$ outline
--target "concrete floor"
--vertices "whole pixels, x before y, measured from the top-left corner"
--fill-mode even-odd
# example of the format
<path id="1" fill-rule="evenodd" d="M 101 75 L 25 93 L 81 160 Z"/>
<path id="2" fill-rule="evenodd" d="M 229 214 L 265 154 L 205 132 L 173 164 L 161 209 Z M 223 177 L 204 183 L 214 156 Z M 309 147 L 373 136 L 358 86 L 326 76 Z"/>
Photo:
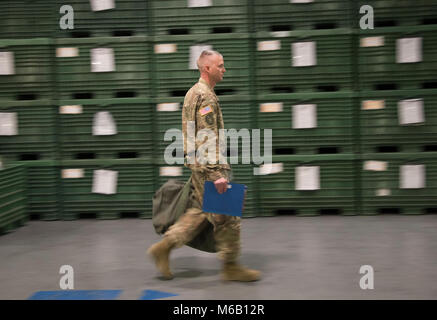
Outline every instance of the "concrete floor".
<path id="1" fill-rule="evenodd" d="M 171 266 L 176 278 L 170 281 L 161 280 L 153 265 L 145 256 L 146 248 L 160 238 L 154 233 L 151 221 L 138 219 L 57 221 L 53 222 L 31 221 L 25 226 L 13 232 L 0 237 L 0 299 L 26 299 L 37 291 L 60 290 L 59 281 L 62 276 L 59 272 L 61 265 L 71 265 L 74 269 L 74 290 L 124 290 L 118 299 L 138 299 L 144 290 L 156 290 L 179 294 L 169 299 L 367 299 L 437 299 L 437 215 L 408 216 L 382 215 L 378 216 L 342 216 L 253 218 L 243 220 L 242 231 L 243 250 L 241 259 L 244 264 L 262 271 L 264 278 L 258 283 L 226 283 L 219 280 L 220 262 L 214 254 L 203 253 L 187 247 L 172 252 Z M 359 283 L 362 276 L 359 271 L 362 265 L 371 265 L 374 270 L 374 290 L 361 290 Z"/>

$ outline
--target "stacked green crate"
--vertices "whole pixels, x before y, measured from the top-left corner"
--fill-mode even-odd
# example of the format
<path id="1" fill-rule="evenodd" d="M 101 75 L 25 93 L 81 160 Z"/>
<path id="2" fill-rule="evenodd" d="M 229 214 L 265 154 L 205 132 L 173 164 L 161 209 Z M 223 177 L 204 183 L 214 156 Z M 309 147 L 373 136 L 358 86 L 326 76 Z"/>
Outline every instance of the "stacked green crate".
<path id="1" fill-rule="evenodd" d="M 353 38 L 351 29 L 334 29 L 330 30 L 286 31 L 279 34 L 272 32 L 256 32 L 256 82 L 255 87 L 258 93 L 264 94 L 271 93 L 289 93 L 307 91 L 332 91 L 351 90 L 353 86 L 352 68 L 353 64 L 352 54 Z"/>
<path id="2" fill-rule="evenodd" d="M 258 95 L 258 105 L 257 126 L 261 129 L 272 129 L 272 148 L 273 154 L 309 154 L 332 153 L 354 153 L 353 92 L 344 92 L 322 93 L 271 94 Z"/>
<path id="3" fill-rule="evenodd" d="M 199 35 L 161 36 L 154 38 L 154 58 L 156 62 L 156 95 L 161 97 L 184 96 L 190 87 L 198 81 L 199 77 L 199 72 L 196 65 L 196 61 L 201 50 L 209 48 L 220 52 L 224 58 L 226 71 L 223 81 L 214 88 L 217 95 L 226 94 L 233 94 L 244 95 L 249 93 L 249 70 L 250 66 L 248 57 L 249 47 L 249 35 L 242 33 L 233 33 L 231 37 L 229 34 Z"/>
<path id="4" fill-rule="evenodd" d="M 366 30 L 360 30 L 359 34 L 360 40 L 358 52 L 359 58 L 358 62 L 360 87 L 361 90 L 385 90 L 408 89 L 436 88 L 435 75 L 437 72 L 437 25 L 422 25 L 424 26 L 402 27 L 394 27 L 378 28 Z"/>
<path id="5" fill-rule="evenodd" d="M 20 163 L 26 166 L 27 174 L 26 188 L 27 188 L 27 212 L 31 219 L 48 220 L 56 220 L 60 219 L 59 187 L 58 166 L 58 162 L 55 160 L 37 160 L 33 161 L 20 161 Z"/>
<path id="6" fill-rule="evenodd" d="M 415 1 L 407 0 L 358 0 L 358 7 L 367 6 L 371 6 L 373 10 L 375 28 L 386 26 L 412 26 L 432 24 L 436 24 L 437 10 L 437 5 L 435 1 L 431 0 L 419 0 Z"/>
<path id="7" fill-rule="evenodd" d="M 356 214 L 358 202 L 355 178 L 356 164 L 354 160 L 356 134 L 354 102 L 354 32 L 351 28 L 354 14 L 352 1 L 330 0 L 311 1 L 275 0 L 269 2 L 254 0 L 254 38 L 255 72 L 254 89 L 256 93 L 256 127 L 264 130 L 272 129 L 272 145 L 273 163 L 260 165 L 257 179 L 260 209 L 260 215 L 291 214 L 304 215 L 315 215 L 329 213 Z M 306 186 L 299 176 L 309 174 L 312 185 Z M 266 131 L 260 146 L 266 145 Z"/>
<path id="8" fill-rule="evenodd" d="M 159 159 L 155 167 L 155 172 L 157 184 L 156 187 L 157 189 L 163 185 L 167 180 L 174 179 L 183 181 L 187 181 L 191 175 L 191 170 L 187 167 L 182 164 L 179 160 L 174 163 L 171 162 L 167 163 L 163 160 Z"/>
<path id="9" fill-rule="evenodd" d="M 184 99 L 181 97 L 156 97 L 155 122 L 156 134 L 155 136 L 157 148 L 155 154 L 158 159 L 163 159 L 165 151 L 168 147 L 174 147 L 180 149 L 183 155 L 182 124 L 182 109 Z M 224 95 L 219 97 L 219 101 L 226 130 L 235 129 L 237 134 L 241 132 L 240 129 L 248 129 L 252 128 L 251 102 L 248 95 Z M 232 150 L 233 154 L 241 153 L 242 150 L 241 141 L 239 139 L 238 150 Z M 228 153 L 231 152 L 230 147 L 230 140 L 228 146 Z M 164 138 L 167 133 L 167 142 Z"/>
<path id="10" fill-rule="evenodd" d="M 36 38 L 34 39 L 16 39 L 0 40 L 0 100 L 27 100 L 52 99 L 53 87 L 52 76 L 53 72 L 52 59 L 52 40 L 44 38 Z"/>
<path id="11" fill-rule="evenodd" d="M 143 36 L 127 37 L 75 38 L 64 38 L 56 39 L 56 70 L 58 94 L 60 99 L 86 99 L 119 98 L 146 97 L 150 94 L 149 87 L 149 70 L 150 66 L 147 37 Z"/>
<path id="12" fill-rule="evenodd" d="M 82 218 L 115 219 L 125 217 L 135 217 L 150 218 L 152 210 L 152 198 L 155 191 L 154 174 L 154 167 L 151 159 L 144 158 L 140 159 L 121 159 L 99 160 L 62 160 L 60 169 L 62 178 L 61 187 L 62 191 L 61 196 L 63 206 L 62 211 L 62 219 L 67 220 Z"/>
<path id="13" fill-rule="evenodd" d="M 362 156 L 362 174 L 362 214 L 400 213 L 401 214 L 412 214 L 435 213 L 437 210 L 437 200 L 435 196 L 437 187 L 437 164 L 435 152 L 428 152 L 424 153 L 394 153 L 366 154 Z"/>
<path id="14" fill-rule="evenodd" d="M 253 101 L 251 100 L 249 96 L 243 95 L 225 95 L 219 97 L 221 110 L 223 115 L 224 125 L 226 132 L 226 140 L 227 146 L 226 155 L 229 157 L 240 157 L 239 164 L 243 156 L 250 157 L 252 148 L 253 132 L 252 130 L 255 124 L 255 120 L 253 115 L 254 107 Z"/>
<path id="15" fill-rule="evenodd" d="M 153 20 L 153 30 L 156 35 L 185 34 L 235 33 L 240 32 L 248 32 L 249 24 L 248 8 L 249 0 L 236 0 L 232 1 L 226 0 L 168 0 L 164 1 L 158 0 L 151 0 Z"/>
<path id="16" fill-rule="evenodd" d="M 18 161 L 27 172 L 26 176 L 25 189 L 27 196 L 27 203 L 24 215 L 26 220 L 30 217 L 39 217 L 45 220 L 57 219 L 58 211 L 56 170 L 52 160 L 57 158 L 56 117 L 56 108 L 53 99 L 55 90 L 53 55 L 53 42 L 51 38 L 55 29 L 59 25 L 57 17 L 59 8 L 55 9 L 52 1 L 3 1 L 0 5 L 0 38 L 5 39 L 0 41 L 0 97 L 1 102 L 0 112 L 3 119 L 3 133 L 0 137 L 0 151 L 4 159 L 12 163 Z"/>
<path id="17" fill-rule="evenodd" d="M 437 131 L 434 109 L 437 96 L 435 77 L 436 71 L 437 38 L 435 34 L 437 27 L 437 5 L 431 1 L 412 1 L 372 0 L 358 2 L 358 6 L 371 5 L 374 15 L 374 29 L 358 30 L 357 52 L 358 56 L 357 64 L 359 89 L 359 113 L 361 162 L 359 176 L 361 187 L 361 205 L 363 214 L 393 213 L 416 214 L 435 211 L 436 206 L 432 197 L 434 185 L 436 180 L 433 159 L 437 146 L 435 142 Z"/>
<path id="18" fill-rule="evenodd" d="M 237 164 L 231 164 L 232 173 L 231 182 L 242 184 L 246 185 L 247 187 L 244 204 L 243 217 L 256 217 L 259 213 L 258 198 L 258 194 L 257 177 L 254 173 L 254 169 L 257 167 L 253 163 L 245 164 L 240 160 Z"/>
<path id="19" fill-rule="evenodd" d="M 120 98 L 118 99 L 87 99 L 63 100 L 59 101 L 59 107 L 61 154 L 62 159 L 95 159 L 142 158 L 152 156 L 153 149 L 152 128 L 152 113 L 150 101 L 146 98 Z M 98 119 L 103 116 L 107 117 L 103 121 Z"/>
<path id="20" fill-rule="evenodd" d="M 22 165 L 11 165 L 0 167 L 0 234 L 11 231 L 27 222 L 26 207 L 26 168 Z"/>
<path id="21" fill-rule="evenodd" d="M 25 38 L 50 38 L 55 28 L 59 25 L 57 20 L 58 18 L 59 8 L 54 8 L 52 0 L 35 0 L 31 1 L 27 0 L 13 0 L 8 1 L 4 0 L 0 2 L 0 38 L 16 39 Z"/>
<path id="22" fill-rule="evenodd" d="M 1 101 L 0 108 L 0 117 L 4 119 L 1 122 L 4 127 L 0 132 L 0 151 L 5 160 L 13 161 L 30 160 L 46 160 L 55 159 L 57 150 L 56 127 L 56 108 L 52 100 L 13 101 Z"/>
<path id="23" fill-rule="evenodd" d="M 325 29 L 346 28 L 351 26 L 352 20 L 352 1 L 344 0 L 318 0 L 314 1 L 302 0 L 274 0 L 268 1 L 258 0 L 254 0 L 255 6 L 255 28 L 259 31 L 270 31 L 277 32 L 301 29 Z"/>
<path id="24" fill-rule="evenodd" d="M 251 164 L 242 164 L 240 162 L 237 164 L 231 164 L 232 174 L 230 178 L 232 182 L 244 184 L 248 187 L 245 201 L 245 205 L 243 213 L 243 217 L 252 217 L 257 215 L 257 193 L 256 178 L 253 173 L 254 166 Z M 191 175 L 191 170 L 180 163 L 167 164 L 163 161 L 159 161 L 160 164 L 155 166 L 155 173 L 157 177 L 157 188 L 161 187 L 165 182 L 171 179 L 174 179 L 186 182 Z"/>
<path id="25" fill-rule="evenodd" d="M 375 91 L 361 92 L 360 122 L 361 132 L 361 149 L 363 153 L 394 152 L 405 152 L 409 153 L 414 152 L 437 151 L 437 115 L 436 111 L 437 103 L 437 89 L 424 89 L 418 90 Z"/>
<path id="26" fill-rule="evenodd" d="M 291 213 L 303 216 L 325 214 L 334 214 L 353 215 L 357 213 L 357 199 L 355 189 L 355 154 L 342 154 L 340 155 L 274 156 L 271 164 L 262 165 L 258 168 L 259 172 L 258 183 L 261 215 L 289 214 Z"/>
<path id="27" fill-rule="evenodd" d="M 173 158 L 179 157 L 178 158 L 183 159 L 183 153 L 182 118 L 183 97 L 169 97 L 165 98 L 155 98 L 154 110 L 155 114 L 154 129 L 155 129 L 154 142 L 154 156 L 158 163 L 163 162 L 167 147 L 169 155 Z"/>
<path id="28" fill-rule="evenodd" d="M 74 14 L 74 29 L 64 29 L 58 30 L 57 37 L 75 37 L 90 36 L 94 37 L 107 36 L 122 36 L 147 35 L 148 16 L 147 11 L 147 2 L 143 0 L 73 0 L 69 1 L 59 0 L 55 0 L 56 3 L 55 8 L 58 12 L 64 5 L 70 6 L 73 10 Z M 59 14 L 59 18 L 69 12 L 69 8 L 65 7 L 63 14 Z"/>

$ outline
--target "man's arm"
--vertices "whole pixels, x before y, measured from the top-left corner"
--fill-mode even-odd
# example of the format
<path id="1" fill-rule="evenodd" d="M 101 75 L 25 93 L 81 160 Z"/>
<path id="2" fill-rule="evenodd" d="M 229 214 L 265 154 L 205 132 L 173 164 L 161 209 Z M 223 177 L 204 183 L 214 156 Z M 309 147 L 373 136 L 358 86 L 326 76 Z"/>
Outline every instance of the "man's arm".
<path id="1" fill-rule="evenodd" d="M 226 192 L 230 168 L 228 164 L 220 164 L 219 159 L 220 152 L 219 133 L 217 122 L 217 108 L 212 100 L 204 97 L 201 93 L 195 92 L 190 92 L 185 99 L 182 117 L 184 140 L 184 150 L 186 159 L 189 167 L 195 170 L 196 167 L 206 175 L 206 179 L 215 183 L 217 191 L 220 193 Z M 199 147 L 208 149 L 208 146 L 215 147 L 215 157 L 216 163 L 207 163 L 201 164 L 197 161 L 193 168 L 194 159 L 196 154 L 195 150 L 199 151 Z M 195 134 L 204 129 L 215 135 L 215 140 L 209 142 L 207 136 L 200 142 L 194 143 L 196 137 L 188 137 L 188 122 L 195 123 Z M 188 143 L 189 139 L 193 139 L 191 145 Z M 197 149 L 193 149 L 195 143 Z M 207 143 L 213 143 L 213 146 Z"/>
<path id="2" fill-rule="evenodd" d="M 208 180 L 213 181 L 219 194 L 225 192 L 227 188 L 230 166 L 226 163 L 220 163 L 220 141 L 217 117 L 218 108 L 213 101 L 207 98 L 202 98 L 197 102 L 199 102 L 196 114 L 196 126 L 197 124 L 196 132 L 203 130 L 207 130 L 215 136 L 215 140 L 209 141 L 205 138 L 202 142 L 214 149 L 215 149 L 215 153 L 212 157 L 212 163 L 207 163 L 202 166 L 202 168 L 206 174 Z"/>

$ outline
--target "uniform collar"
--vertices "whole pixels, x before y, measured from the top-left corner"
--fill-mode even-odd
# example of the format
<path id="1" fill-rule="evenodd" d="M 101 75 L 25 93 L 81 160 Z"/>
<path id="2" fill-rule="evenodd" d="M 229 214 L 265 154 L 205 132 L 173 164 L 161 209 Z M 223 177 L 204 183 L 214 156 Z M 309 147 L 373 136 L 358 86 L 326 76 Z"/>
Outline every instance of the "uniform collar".
<path id="1" fill-rule="evenodd" d="M 203 78 L 199 78 L 199 83 L 205 84 L 210 90 L 214 92 L 214 89 L 210 87 L 210 86 Z"/>

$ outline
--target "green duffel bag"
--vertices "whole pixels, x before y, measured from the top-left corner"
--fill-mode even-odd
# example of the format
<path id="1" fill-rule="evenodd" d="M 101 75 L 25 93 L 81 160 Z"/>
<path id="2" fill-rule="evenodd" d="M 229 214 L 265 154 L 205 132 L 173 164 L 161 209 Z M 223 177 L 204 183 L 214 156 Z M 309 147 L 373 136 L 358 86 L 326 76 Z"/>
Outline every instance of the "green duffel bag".
<path id="1" fill-rule="evenodd" d="M 188 181 L 184 182 L 179 180 L 171 179 L 162 185 L 156 192 L 153 197 L 153 206 L 152 219 L 153 225 L 157 234 L 162 235 L 182 216 L 187 208 L 191 205 L 190 201 L 191 183 L 191 176 Z M 187 245 L 193 248 L 203 251 L 212 253 L 217 252 L 216 250 L 213 225 L 206 219 L 199 228 L 199 232 Z"/>

